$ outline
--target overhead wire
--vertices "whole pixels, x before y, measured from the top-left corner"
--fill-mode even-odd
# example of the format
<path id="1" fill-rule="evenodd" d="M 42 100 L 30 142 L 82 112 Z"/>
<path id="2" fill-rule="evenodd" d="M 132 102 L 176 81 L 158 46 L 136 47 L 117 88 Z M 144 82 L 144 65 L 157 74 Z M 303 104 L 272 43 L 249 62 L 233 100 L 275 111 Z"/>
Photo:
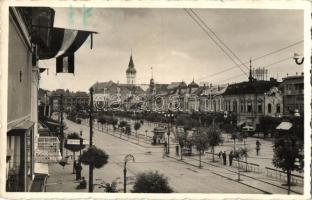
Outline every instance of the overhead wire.
<path id="1" fill-rule="evenodd" d="M 246 67 L 248 71 L 249 68 L 241 61 L 241 59 L 231 50 L 233 49 L 230 49 L 216 33 L 203 21 L 199 14 L 198 14 L 193 10 L 190 8 L 190 10 L 197 18 L 205 27 L 209 30 L 222 45 L 237 59 L 241 64 L 242 65 Z"/>
<path id="2" fill-rule="evenodd" d="M 293 56 L 285 58 L 284 58 L 280 60 L 274 62 L 264 66 L 265 69 L 266 67 L 266 69 L 276 64 L 277 64 L 281 63 L 285 61 L 293 58 Z M 219 82 L 222 83 L 229 80 L 243 76 L 243 74 L 238 74 L 240 75 L 236 75 L 228 78 L 221 81 Z"/>
<path id="3" fill-rule="evenodd" d="M 298 41 L 289 45 L 276 50 L 272 51 L 261 56 L 259 56 L 251 60 L 252 61 L 255 61 L 263 58 L 267 56 L 272 55 L 276 53 L 280 52 L 284 50 L 297 45 L 301 43 L 303 43 L 304 40 L 299 40 L 301 41 Z M 232 67 L 225 68 L 224 70 L 217 72 L 213 74 L 207 75 L 201 78 L 197 79 L 197 81 L 203 80 L 204 79 L 208 77 L 209 77 L 209 78 L 223 73 L 224 72 L 231 70 L 236 68 L 236 66 L 232 66 Z M 248 63 L 251 61 L 246 61 L 245 63 L 244 61 L 244 64 Z"/>
<path id="4" fill-rule="evenodd" d="M 192 19 L 206 34 L 222 51 L 225 55 L 228 55 L 226 56 L 232 60 L 232 61 L 236 66 L 237 67 L 248 77 L 248 75 L 240 66 L 242 65 L 239 65 L 225 49 L 215 40 L 205 28 L 188 10 L 184 8 L 185 11 Z"/>

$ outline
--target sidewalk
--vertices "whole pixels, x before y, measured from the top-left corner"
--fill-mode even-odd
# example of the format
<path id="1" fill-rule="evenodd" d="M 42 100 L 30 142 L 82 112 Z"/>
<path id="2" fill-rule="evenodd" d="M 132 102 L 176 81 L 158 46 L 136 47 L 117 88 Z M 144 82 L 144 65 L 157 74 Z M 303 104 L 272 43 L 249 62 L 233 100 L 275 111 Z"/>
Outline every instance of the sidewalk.
<path id="1" fill-rule="evenodd" d="M 73 171 L 73 162 L 74 161 L 69 158 L 69 164 L 64 166 L 64 168 L 58 163 L 49 164 L 49 176 L 47 180 L 46 191 L 47 192 L 88 192 L 88 189 L 81 189 L 77 190 L 76 187 L 79 183 L 79 181 L 76 181 L 76 175 L 72 173 Z M 80 176 L 85 177 L 85 178 L 88 182 L 88 166 L 84 165 L 82 165 L 83 169 L 82 170 L 82 175 Z"/>
<path id="2" fill-rule="evenodd" d="M 282 185 L 282 183 L 278 180 L 267 177 L 265 173 L 244 172 L 244 170 L 240 170 L 240 179 L 239 183 L 257 189 L 262 192 L 269 194 L 287 194 L 287 186 Z M 215 174 L 225 178 L 229 180 L 237 182 L 238 178 L 238 172 L 237 168 L 223 165 L 217 156 L 215 156 L 215 162 L 210 161 L 213 159 L 203 154 L 202 159 L 202 169 L 205 169 Z M 198 167 L 199 165 L 199 156 L 183 156 L 183 160 L 181 161 L 179 156 L 172 154 L 168 157 L 190 165 Z M 291 194 L 303 194 L 303 187 L 297 186 L 291 186 Z"/>

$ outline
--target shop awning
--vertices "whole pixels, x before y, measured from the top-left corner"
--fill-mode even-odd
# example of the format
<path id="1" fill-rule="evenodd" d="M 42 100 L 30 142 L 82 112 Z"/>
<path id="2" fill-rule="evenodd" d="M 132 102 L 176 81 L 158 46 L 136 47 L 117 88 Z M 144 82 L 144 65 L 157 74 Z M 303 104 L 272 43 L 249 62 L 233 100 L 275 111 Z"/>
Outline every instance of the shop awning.
<path id="1" fill-rule="evenodd" d="M 240 121 L 242 122 L 237 123 L 237 126 L 241 126 L 245 124 L 247 122 L 243 121 Z"/>
<path id="2" fill-rule="evenodd" d="M 288 129 L 292 128 L 293 124 L 292 126 L 292 123 L 288 122 L 281 122 L 276 128 L 276 130 L 290 130 Z"/>
<path id="3" fill-rule="evenodd" d="M 34 126 L 35 123 L 31 121 L 27 120 L 24 121 L 16 125 L 8 125 L 8 133 L 10 133 L 14 131 L 15 132 L 24 132 Z"/>
<path id="4" fill-rule="evenodd" d="M 47 175 L 47 176 L 49 175 L 49 171 L 48 164 L 42 163 L 37 163 L 36 161 L 34 168 L 34 173 L 37 175 Z"/>

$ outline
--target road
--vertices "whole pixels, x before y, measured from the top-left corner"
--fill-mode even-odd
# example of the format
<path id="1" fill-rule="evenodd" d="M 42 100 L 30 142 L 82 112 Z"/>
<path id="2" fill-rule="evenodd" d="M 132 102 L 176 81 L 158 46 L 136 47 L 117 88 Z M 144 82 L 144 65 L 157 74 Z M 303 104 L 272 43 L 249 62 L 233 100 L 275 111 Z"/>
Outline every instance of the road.
<path id="1" fill-rule="evenodd" d="M 93 143 L 99 148 L 103 149 L 109 156 L 109 163 L 102 168 L 94 170 L 94 183 L 99 183 L 103 180 L 110 183 L 113 180 L 117 180 L 118 184 L 118 189 L 122 190 L 123 186 L 123 162 L 125 155 L 130 154 L 134 155 L 135 159 L 135 162 L 128 162 L 127 167 L 129 177 L 134 177 L 139 173 L 151 170 L 161 173 L 168 177 L 168 182 L 175 192 L 182 193 L 248 193 L 252 194 L 257 193 L 262 193 L 261 191 L 217 175 L 212 173 L 208 170 L 188 165 L 167 157 L 163 157 L 163 148 L 159 147 L 146 147 L 135 144 L 128 141 L 122 140 L 117 137 L 99 131 L 94 128 L 94 134 Z M 67 132 L 74 131 L 79 133 L 82 129 L 82 138 L 89 140 L 89 127 L 77 124 L 67 120 L 65 121 L 68 127 Z M 127 187 L 127 193 L 131 190 L 133 181 L 129 180 L 130 183 Z M 103 192 L 103 190 L 95 186 L 94 191 L 97 192 Z M 88 167 L 84 165 L 84 170 L 88 169 Z"/>

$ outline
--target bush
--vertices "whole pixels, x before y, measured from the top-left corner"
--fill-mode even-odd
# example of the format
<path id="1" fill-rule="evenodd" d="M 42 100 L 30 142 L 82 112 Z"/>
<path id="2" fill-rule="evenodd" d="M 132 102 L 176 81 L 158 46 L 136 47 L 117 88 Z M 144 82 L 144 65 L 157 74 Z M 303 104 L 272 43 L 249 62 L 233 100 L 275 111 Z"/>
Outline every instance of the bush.
<path id="1" fill-rule="evenodd" d="M 138 174 L 135 182 L 133 188 L 132 192 L 137 193 L 172 193 L 173 191 L 171 187 L 169 186 L 168 182 L 168 178 L 164 177 L 164 175 L 163 174 L 159 174 L 156 170 L 156 172 L 147 172 Z"/>

